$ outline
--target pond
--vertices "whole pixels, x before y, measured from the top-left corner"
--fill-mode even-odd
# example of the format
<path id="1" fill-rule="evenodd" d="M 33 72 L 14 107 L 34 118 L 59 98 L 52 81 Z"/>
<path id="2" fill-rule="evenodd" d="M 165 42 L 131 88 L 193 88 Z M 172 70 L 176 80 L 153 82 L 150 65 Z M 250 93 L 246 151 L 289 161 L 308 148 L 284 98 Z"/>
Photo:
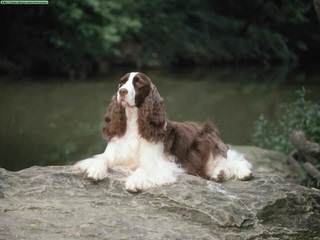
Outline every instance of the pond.
<path id="1" fill-rule="evenodd" d="M 3 78 L 0 84 L 0 166 L 10 170 L 18 170 L 34 165 L 53 165 L 70 164 L 78 160 L 103 151 L 106 143 L 101 136 L 102 121 L 105 109 L 116 88 L 116 82 L 122 74 L 131 70 L 125 69 L 117 69 L 107 76 L 79 81 L 69 81 L 62 79 L 12 81 L 8 78 Z M 202 121 L 213 120 L 219 128 L 225 142 L 238 145 L 249 145 L 255 121 L 261 113 L 271 120 L 276 121 L 279 114 L 279 104 L 295 99 L 295 91 L 305 86 L 308 98 L 319 100 L 320 85 L 318 80 L 320 73 L 316 71 L 289 71 L 286 67 L 267 69 L 250 67 L 242 68 L 219 67 L 215 68 L 179 69 L 174 71 L 170 70 L 149 70 L 145 72 L 153 79 L 165 101 L 169 119 L 184 121 Z"/>

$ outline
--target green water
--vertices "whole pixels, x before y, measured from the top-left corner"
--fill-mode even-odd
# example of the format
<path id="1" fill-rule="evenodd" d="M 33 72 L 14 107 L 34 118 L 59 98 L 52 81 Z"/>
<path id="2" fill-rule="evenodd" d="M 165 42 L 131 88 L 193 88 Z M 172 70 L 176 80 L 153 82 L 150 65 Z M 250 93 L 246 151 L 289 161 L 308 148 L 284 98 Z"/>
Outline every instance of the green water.
<path id="1" fill-rule="evenodd" d="M 34 165 L 45 165 L 70 164 L 78 160 L 103 151 L 106 144 L 102 138 L 100 133 L 104 111 L 117 85 L 116 80 L 129 69 L 119 69 L 108 76 L 80 81 L 65 81 L 61 79 L 53 79 L 49 81 L 35 80 L 12 81 L 8 78 L 1 79 L 0 88 L 0 166 L 10 170 L 17 170 Z M 279 104 L 294 99 L 294 91 L 304 86 L 308 92 L 308 97 L 319 100 L 320 85 L 318 79 L 319 73 L 297 71 L 289 73 L 286 68 L 277 68 L 269 70 L 253 68 L 238 69 L 234 68 L 214 68 L 210 69 L 181 69 L 174 72 L 166 70 L 146 71 L 157 85 L 161 94 L 165 100 L 169 119 L 180 120 L 197 121 L 214 120 L 219 128 L 224 140 L 228 143 L 241 145 L 249 144 L 255 121 L 262 112 L 269 119 L 276 121 L 279 114 Z"/>

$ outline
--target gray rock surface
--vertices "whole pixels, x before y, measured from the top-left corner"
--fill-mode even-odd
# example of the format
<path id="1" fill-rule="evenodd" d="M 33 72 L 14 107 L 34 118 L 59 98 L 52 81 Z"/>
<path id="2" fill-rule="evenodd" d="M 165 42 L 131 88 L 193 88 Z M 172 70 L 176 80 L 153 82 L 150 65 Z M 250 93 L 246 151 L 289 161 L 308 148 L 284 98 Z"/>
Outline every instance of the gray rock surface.
<path id="1" fill-rule="evenodd" d="M 130 194 L 124 189 L 123 176 L 113 172 L 105 181 L 93 182 L 73 173 L 69 166 L 33 167 L 17 172 L 10 172 L 0 168 L 0 239 L 28 239 L 32 240 L 43 239 L 47 240 L 54 239 L 177 239 L 320 239 L 320 191 L 303 187 L 290 182 L 284 178 L 290 174 L 286 169 L 285 157 L 281 154 L 252 147 L 240 147 L 239 150 L 245 153 L 254 164 L 256 168 L 255 179 L 246 182 L 232 181 L 224 183 L 217 183 L 192 176 L 182 175 L 176 184 L 154 189 L 138 194 Z"/>

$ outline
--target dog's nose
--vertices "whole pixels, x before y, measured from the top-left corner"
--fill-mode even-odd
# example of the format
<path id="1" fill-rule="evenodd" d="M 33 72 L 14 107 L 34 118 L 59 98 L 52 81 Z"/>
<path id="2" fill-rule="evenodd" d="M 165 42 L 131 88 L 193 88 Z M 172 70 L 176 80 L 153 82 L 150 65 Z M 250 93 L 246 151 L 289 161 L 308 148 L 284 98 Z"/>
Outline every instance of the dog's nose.
<path id="1" fill-rule="evenodd" d="M 119 89 L 119 91 L 120 96 L 122 96 L 122 97 L 126 95 L 127 95 L 128 91 L 127 89 L 123 88 Z"/>

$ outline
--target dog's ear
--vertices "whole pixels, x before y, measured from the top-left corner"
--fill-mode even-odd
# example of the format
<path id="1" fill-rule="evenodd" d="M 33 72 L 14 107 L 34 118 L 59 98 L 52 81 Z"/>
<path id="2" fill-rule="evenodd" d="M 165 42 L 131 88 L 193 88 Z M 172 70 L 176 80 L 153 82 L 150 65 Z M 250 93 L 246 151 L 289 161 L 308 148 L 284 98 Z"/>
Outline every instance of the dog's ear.
<path id="1" fill-rule="evenodd" d="M 126 130 L 126 119 L 125 110 L 122 106 L 117 103 L 116 96 L 113 96 L 110 104 L 108 105 L 106 113 L 104 117 L 104 124 L 102 132 L 105 139 L 109 140 L 113 137 L 116 136 L 120 137 L 124 135 Z"/>
<path id="2" fill-rule="evenodd" d="M 157 141 L 164 140 L 165 134 L 166 117 L 164 103 L 156 87 L 151 83 L 151 88 L 149 93 L 142 105 L 139 107 L 138 118 L 139 129 L 140 135 L 149 141 Z"/>
<path id="3" fill-rule="evenodd" d="M 149 122 L 154 126 L 163 127 L 165 123 L 166 119 L 166 115 L 165 111 L 164 102 L 157 89 L 153 84 L 150 91 L 143 104 L 141 111 L 144 111 L 144 114 Z"/>
<path id="4" fill-rule="evenodd" d="M 166 118 L 165 108 L 164 105 L 164 101 L 162 97 L 160 95 L 156 87 L 154 86 L 153 86 L 148 97 L 150 98 L 152 105 L 152 109 L 149 116 L 149 120 L 156 125 L 163 126 L 165 122 Z"/>

